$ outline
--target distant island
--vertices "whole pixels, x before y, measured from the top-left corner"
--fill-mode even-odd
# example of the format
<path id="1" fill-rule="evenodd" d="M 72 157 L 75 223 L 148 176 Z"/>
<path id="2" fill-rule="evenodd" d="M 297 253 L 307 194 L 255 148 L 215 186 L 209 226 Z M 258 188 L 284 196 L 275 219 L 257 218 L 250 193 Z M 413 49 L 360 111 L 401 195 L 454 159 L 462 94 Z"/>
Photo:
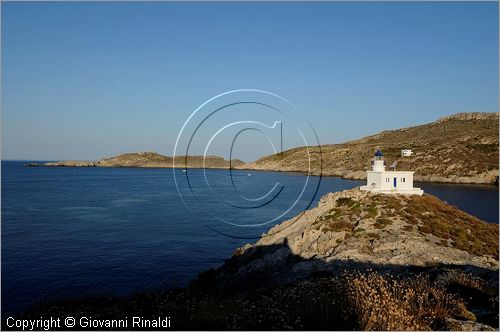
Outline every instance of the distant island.
<path id="1" fill-rule="evenodd" d="M 96 161 L 78 161 L 74 160 L 44 163 L 40 165 L 34 164 L 27 164 L 26 166 L 64 167 L 124 167 L 147 168 L 173 168 L 174 158 L 166 156 L 153 152 L 140 152 L 138 153 L 124 153 L 114 157 L 106 158 Z M 175 157 L 175 166 L 181 168 L 212 168 L 225 169 L 231 167 L 239 166 L 245 164 L 241 160 L 235 159 L 230 161 L 218 156 L 208 156 L 206 157 L 200 156 Z"/>
<path id="2" fill-rule="evenodd" d="M 357 189 L 324 195 L 316 207 L 274 227 L 257 242 L 240 247 L 221 267 L 203 272 L 189 287 L 163 290 L 136 295 L 130 298 L 116 298 L 108 295 L 52 302 L 40 305 L 25 313 L 22 318 L 34 319 L 41 316 L 82 316 L 112 320 L 134 315 L 149 318 L 169 316 L 173 329 L 270 330 L 493 330 L 498 328 L 498 225 L 484 222 L 430 195 L 412 196 L 375 194 Z"/>
<path id="3" fill-rule="evenodd" d="M 322 168 L 317 161 L 312 166 L 311 173 L 315 175 L 336 176 L 348 179 L 366 179 L 365 171 L 370 168 L 369 160 L 376 149 L 381 149 L 390 163 L 397 162 L 397 169 L 415 171 L 414 181 L 427 182 L 485 184 L 498 184 L 499 168 L 499 113 L 460 113 L 442 118 L 432 123 L 401 129 L 385 131 L 378 134 L 340 144 L 331 144 L 318 147 L 309 147 L 309 152 L 317 155 L 321 150 Z M 230 167 L 241 169 L 272 171 L 308 172 L 309 160 L 306 147 L 298 147 L 248 163 L 235 159 L 230 162 L 221 157 L 211 156 L 205 158 L 205 167 L 226 169 Z M 127 153 L 97 161 L 64 161 L 39 164 L 27 164 L 26 166 L 68 167 L 159 167 L 172 168 L 174 158 L 151 152 L 141 152 L 139 153 Z M 177 167 L 203 168 L 203 156 L 189 156 L 176 158 Z M 402 150 L 410 150 L 410 156 L 402 156 Z"/>

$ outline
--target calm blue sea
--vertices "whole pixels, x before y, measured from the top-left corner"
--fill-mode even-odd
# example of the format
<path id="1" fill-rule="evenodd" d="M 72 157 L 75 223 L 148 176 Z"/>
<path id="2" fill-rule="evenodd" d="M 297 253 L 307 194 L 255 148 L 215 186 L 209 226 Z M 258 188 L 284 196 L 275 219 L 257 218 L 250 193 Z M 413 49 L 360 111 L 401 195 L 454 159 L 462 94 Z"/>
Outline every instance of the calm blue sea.
<path id="1" fill-rule="evenodd" d="M 170 169 L 90 168 L 60 168 L 22 167 L 26 162 L 2 161 L 1 215 L 2 219 L 2 315 L 18 313 L 34 304 L 53 299 L 103 293 L 119 295 L 127 295 L 146 290 L 185 285 L 201 271 L 218 266 L 238 247 L 253 240 L 273 225 L 315 204 L 324 193 L 357 187 L 363 182 L 329 178 L 307 177 L 299 174 L 244 171 L 234 171 L 232 177 L 225 170 L 190 170 L 184 172 Z M 486 221 L 498 223 L 498 187 L 490 186 L 419 184 L 424 190 Z"/>

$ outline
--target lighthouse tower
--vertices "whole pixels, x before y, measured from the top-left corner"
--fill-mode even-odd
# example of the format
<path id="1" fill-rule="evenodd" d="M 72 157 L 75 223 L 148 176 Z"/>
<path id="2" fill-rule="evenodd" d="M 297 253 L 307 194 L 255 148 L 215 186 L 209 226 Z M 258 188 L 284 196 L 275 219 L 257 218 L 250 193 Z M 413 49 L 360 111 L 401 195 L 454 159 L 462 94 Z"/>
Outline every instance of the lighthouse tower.
<path id="1" fill-rule="evenodd" d="M 381 150 L 377 150 L 372 161 L 371 162 L 372 170 L 367 172 L 367 185 L 361 187 L 361 189 L 378 193 L 393 194 L 420 195 L 424 194 L 422 189 L 413 187 L 413 171 L 397 171 L 393 170 L 386 171 L 386 163 L 384 159 L 384 156 Z"/>
<path id="2" fill-rule="evenodd" d="M 384 172 L 385 170 L 385 165 L 386 165 L 383 154 L 382 153 L 379 149 L 375 153 L 374 159 L 372 161 L 372 171 L 379 172 Z"/>

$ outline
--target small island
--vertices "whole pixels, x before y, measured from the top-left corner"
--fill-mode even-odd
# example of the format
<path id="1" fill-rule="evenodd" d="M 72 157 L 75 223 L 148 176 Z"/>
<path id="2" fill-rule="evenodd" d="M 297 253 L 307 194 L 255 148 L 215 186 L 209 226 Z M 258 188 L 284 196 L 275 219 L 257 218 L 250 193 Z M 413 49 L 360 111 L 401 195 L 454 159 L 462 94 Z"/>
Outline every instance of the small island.
<path id="1" fill-rule="evenodd" d="M 79 161 L 73 160 L 54 162 L 50 162 L 41 164 L 46 167 L 122 167 L 145 168 L 170 168 L 174 167 L 174 160 L 176 168 L 210 168 L 227 169 L 231 167 L 239 166 L 244 164 L 241 160 L 235 159 L 230 161 L 218 156 L 185 156 L 172 157 L 166 156 L 153 152 L 140 152 L 136 153 L 125 153 L 109 158 L 104 158 L 97 161 Z M 30 164 L 26 166 L 34 166 Z"/>

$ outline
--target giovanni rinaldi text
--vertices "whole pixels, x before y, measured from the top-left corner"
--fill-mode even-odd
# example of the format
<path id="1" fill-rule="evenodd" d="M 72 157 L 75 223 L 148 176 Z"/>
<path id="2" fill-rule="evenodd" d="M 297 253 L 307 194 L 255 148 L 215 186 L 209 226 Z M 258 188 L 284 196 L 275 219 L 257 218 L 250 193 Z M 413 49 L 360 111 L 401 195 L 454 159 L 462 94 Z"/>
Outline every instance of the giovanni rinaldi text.
<path id="1" fill-rule="evenodd" d="M 80 317 L 76 318 L 72 317 L 56 318 L 53 317 L 47 318 L 40 317 L 39 319 L 17 319 L 13 317 L 8 317 L 6 320 L 6 324 L 9 328 L 13 328 L 24 331 L 35 331 L 42 330 L 46 331 L 54 329 L 68 328 L 85 329 L 87 328 L 92 329 L 98 328 L 99 329 L 129 328 L 133 329 L 166 328 L 170 328 L 171 324 L 170 317 L 166 317 L 146 318 L 138 316 L 131 317 L 126 317 L 122 319 L 95 319 L 91 317 Z"/>

